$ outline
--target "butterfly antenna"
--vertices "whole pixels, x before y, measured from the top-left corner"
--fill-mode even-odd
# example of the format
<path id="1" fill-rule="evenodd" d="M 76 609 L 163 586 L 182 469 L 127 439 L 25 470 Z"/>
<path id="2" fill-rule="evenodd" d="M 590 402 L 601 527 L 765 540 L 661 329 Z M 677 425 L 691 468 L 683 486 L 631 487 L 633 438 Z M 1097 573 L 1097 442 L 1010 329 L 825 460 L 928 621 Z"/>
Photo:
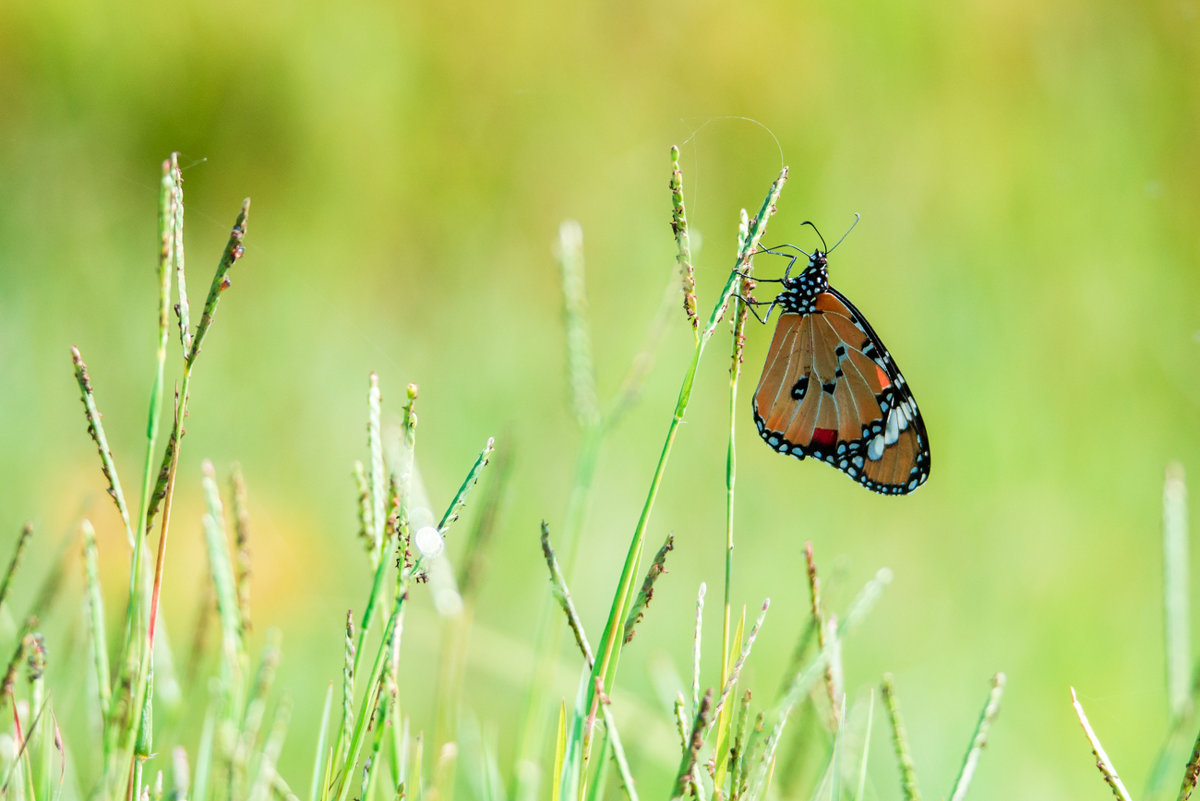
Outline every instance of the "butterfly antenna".
<path id="1" fill-rule="evenodd" d="M 786 243 L 770 247 L 762 247 L 758 253 L 765 253 L 773 255 L 788 255 L 777 252 L 779 249 L 786 248 L 790 248 L 803 254 L 808 258 L 812 255 L 801 249 L 797 245 Z"/>
<path id="2" fill-rule="evenodd" d="M 823 252 L 828 253 L 829 249 L 822 235 L 813 222 L 805 220 L 801 225 L 801 227 L 805 225 L 812 227 L 822 243 Z"/>
<path id="3" fill-rule="evenodd" d="M 861 218 L 861 214 L 855 212 L 855 219 L 854 221 L 843 235 L 837 242 L 827 253 L 841 244 L 841 243 L 857 224 Z"/>

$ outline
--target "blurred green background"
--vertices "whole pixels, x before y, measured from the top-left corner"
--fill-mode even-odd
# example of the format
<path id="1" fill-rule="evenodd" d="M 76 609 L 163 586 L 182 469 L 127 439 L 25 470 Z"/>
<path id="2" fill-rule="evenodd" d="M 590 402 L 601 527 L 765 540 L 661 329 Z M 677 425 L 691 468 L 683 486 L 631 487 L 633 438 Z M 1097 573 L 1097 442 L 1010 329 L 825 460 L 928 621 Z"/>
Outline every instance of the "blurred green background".
<path id="1" fill-rule="evenodd" d="M 420 383 L 419 463 L 434 506 L 443 508 L 488 435 L 514 454 L 514 473 L 474 624 L 466 704 L 502 741 L 529 672 L 528 632 L 547 591 L 537 541 L 539 520 L 560 526 L 580 438 L 567 407 L 560 287 L 552 246 L 564 218 L 583 224 L 598 386 L 610 398 L 644 339 L 673 269 L 667 147 L 680 143 L 705 312 L 733 261 L 738 209 L 755 209 L 784 162 L 792 172 L 766 241 L 812 245 L 806 218 L 837 237 L 858 210 L 864 219 L 832 260 L 833 282 L 865 311 L 904 369 L 926 419 L 933 448 L 932 479 L 911 498 L 878 498 L 827 468 L 780 458 L 758 443 L 748 405 L 770 332 L 752 327 L 741 404 L 735 598 L 755 609 L 766 595 L 773 605 L 750 670 L 768 695 L 806 614 L 802 543 L 812 539 L 836 609 L 881 565 L 896 571 L 885 600 L 845 647 L 849 691 L 860 698 L 886 670 L 895 673 L 925 793 L 947 793 L 994 671 L 1007 672 L 1009 688 L 971 798 L 1102 796 L 1105 791 L 1068 702 L 1074 684 L 1109 752 L 1136 794 L 1165 733 L 1159 528 L 1162 467 L 1173 458 L 1199 476 L 1200 182 L 1200 8 L 1194 0 L 901 3 L 461 3 L 109 3 L 53 0 L 0 6 L 0 553 L 8 554 L 23 519 L 38 525 L 38 547 L 19 583 L 25 600 L 83 514 L 96 521 L 117 603 L 126 549 L 85 432 L 67 346 L 83 349 L 125 484 L 136 484 L 153 362 L 157 185 L 162 158 L 179 149 L 186 183 L 188 265 L 193 298 L 205 289 L 242 197 L 253 198 L 247 244 L 195 377 L 164 610 L 182 649 L 200 600 L 199 461 L 243 463 L 252 501 L 256 633 L 284 629 L 282 683 L 297 705 L 283 767 L 305 787 L 323 693 L 339 675 L 344 612 L 364 603 L 366 564 L 355 538 L 353 460 L 364 457 L 367 373 L 378 371 L 393 424 L 409 381 Z M 624 656 L 619 702 L 647 797 L 663 794 L 679 758 L 669 712 L 650 679 L 663 662 L 687 673 L 696 585 L 709 581 L 708 644 L 720 642 L 727 342 L 713 341 L 649 531 L 652 543 L 674 530 L 678 546 L 640 635 Z M 605 443 L 572 589 L 597 639 L 692 345 L 681 313 L 673 317 L 641 401 Z M 425 727 L 440 624 L 425 603 L 407 623 L 405 700 Z M 80 655 L 79 574 L 72 567 L 50 644 L 52 673 Z M 901 794 L 884 726 L 876 725 L 871 783 L 884 800 Z M 563 647 L 562 694 L 573 693 L 577 659 Z M 716 649 L 709 650 L 705 682 L 716 682 Z"/>

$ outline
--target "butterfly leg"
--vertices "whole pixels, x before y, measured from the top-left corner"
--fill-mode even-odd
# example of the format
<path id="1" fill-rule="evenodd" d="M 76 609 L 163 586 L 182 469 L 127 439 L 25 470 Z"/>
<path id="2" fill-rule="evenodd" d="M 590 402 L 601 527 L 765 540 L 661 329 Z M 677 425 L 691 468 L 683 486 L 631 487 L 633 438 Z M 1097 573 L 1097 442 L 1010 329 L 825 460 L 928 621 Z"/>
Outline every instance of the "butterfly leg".
<path id="1" fill-rule="evenodd" d="M 763 305 L 766 301 L 748 299 L 734 293 L 731 297 L 742 301 L 761 324 L 765 325 L 769 319 L 772 309 L 775 307 L 777 300 L 772 300 L 765 315 L 760 317 L 755 307 Z"/>

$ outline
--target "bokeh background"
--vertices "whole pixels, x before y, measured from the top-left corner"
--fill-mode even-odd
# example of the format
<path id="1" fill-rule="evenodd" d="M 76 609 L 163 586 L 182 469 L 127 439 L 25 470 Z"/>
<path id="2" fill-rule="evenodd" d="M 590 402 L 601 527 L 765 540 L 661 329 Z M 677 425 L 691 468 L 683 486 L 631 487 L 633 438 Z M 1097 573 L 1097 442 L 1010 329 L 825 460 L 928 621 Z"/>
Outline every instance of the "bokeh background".
<path id="1" fill-rule="evenodd" d="M 845 646 L 849 692 L 861 699 L 886 671 L 895 673 L 925 793 L 947 793 L 994 671 L 1007 672 L 1009 689 L 971 794 L 974 799 L 1100 797 L 1104 789 L 1068 701 L 1072 683 L 1130 787 L 1140 789 L 1165 732 L 1159 528 L 1163 466 L 1174 458 L 1200 476 L 1200 280 L 1196 221 L 1200 216 L 1200 8 L 1194 0 L 1016 0 L 951 4 L 654 2 L 621 6 L 583 2 L 144 3 L 48 0 L 0 7 L 0 553 L 8 553 L 23 520 L 34 520 L 39 537 L 11 614 L 20 615 L 85 514 L 97 523 L 117 604 L 126 552 L 82 419 L 67 346 L 77 344 L 88 360 L 118 464 L 136 485 L 153 360 L 157 182 L 162 158 L 177 149 L 186 168 L 187 249 L 193 297 L 202 294 L 242 197 L 253 198 L 246 248 L 197 371 L 183 456 L 165 614 L 180 643 L 188 640 L 201 593 L 199 462 L 242 463 L 252 495 L 255 637 L 283 629 L 282 686 L 297 703 L 283 768 L 305 787 L 324 688 L 339 677 L 344 613 L 363 604 L 366 564 L 355 538 L 353 460 L 364 457 L 367 374 L 378 371 L 393 424 L 410 381 L 420 383 L 419 462 L 434 507 L 443 507 L 488 435 L 514 456 L 512 479 L 484 578 L 468 664 L 467 707 L 502 743 L 528 677 L 530 631 L 547 591 L 537 543 L 539 521 L 561 524 L 580 438 L 567 406 L 560 284 L 552 246 L 564 218 L 583 224 L 599 393 L 611 398 L 648 331 L 672 272 L 668 146 L 680 144 L 704 310 L 732 264 L 739 208 L 755 210 L 783 163 L 792 171 L 766 240 L 813 245 L 807 218 L 837 237 L 858 210 L 864 219 L 834 257 L 833 280 L 873 321 L 914 386 L 933 442 L 932 480 L 911 498 L 878 498 L 828 468 L 777 457 L 756 440 L 748 402 L 770 332 L 752 327 L 742 394 L 735 599 L 753 609 L 768 595 L 773 605 L 752 666 L 754 683 L 771 692 L 806 612 L 802 543 L 812 540 L 836 609 L 881 565 L 896 572 L 884 602 Z M 706 358 L 649 533 L 652 543 L 674 530 L 679 544 L 640 636 L 622 658 L 622 698 L 645 795 L 663 793 L 679 757 L 655 676 L 689 671 L 691 618 L 698 582 L 709 581 L 708 643 L 718 643 L 728 345 L 717 339 Z M 639 403 L 604 442 L 572 588 L 597 638 L 692 346 L 680 313 L 672 316 Z M 425 726 L 441 622 L 420 603 L 405 631 L 408 709 Z M 82 652 L 78 569 L 49 620 L 52 670 L 68 671 Z M 870 784 L 881 799 L 901 795 L 884 725 L 876 725 Z M 562 693 L 572 694 L 576 657 L 563 648 Z M 708 651 L 706 683 L 715 682 L 716 650 Z"/>

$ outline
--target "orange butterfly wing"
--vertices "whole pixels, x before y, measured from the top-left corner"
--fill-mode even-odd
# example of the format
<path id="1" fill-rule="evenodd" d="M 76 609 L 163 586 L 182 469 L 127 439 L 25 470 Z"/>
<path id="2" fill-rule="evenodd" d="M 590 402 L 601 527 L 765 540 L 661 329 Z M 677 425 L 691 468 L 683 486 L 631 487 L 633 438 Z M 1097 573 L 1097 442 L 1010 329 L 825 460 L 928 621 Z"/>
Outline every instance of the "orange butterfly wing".
<path id="1" fill-rule="evenodd" d="M 829 463 L 869 489 L 886 494 L 904 494 L 912 491 L 929 477 L 930 456 L 924 424 L 903 376 L 871 327 L 849 300 L 831 287 L 816 297 L 812 313 L 788 311 L 780 315 L 754 399 L 754 416 L 761 435 L 774 450 L 801 458 L 812 457 Z"/>

